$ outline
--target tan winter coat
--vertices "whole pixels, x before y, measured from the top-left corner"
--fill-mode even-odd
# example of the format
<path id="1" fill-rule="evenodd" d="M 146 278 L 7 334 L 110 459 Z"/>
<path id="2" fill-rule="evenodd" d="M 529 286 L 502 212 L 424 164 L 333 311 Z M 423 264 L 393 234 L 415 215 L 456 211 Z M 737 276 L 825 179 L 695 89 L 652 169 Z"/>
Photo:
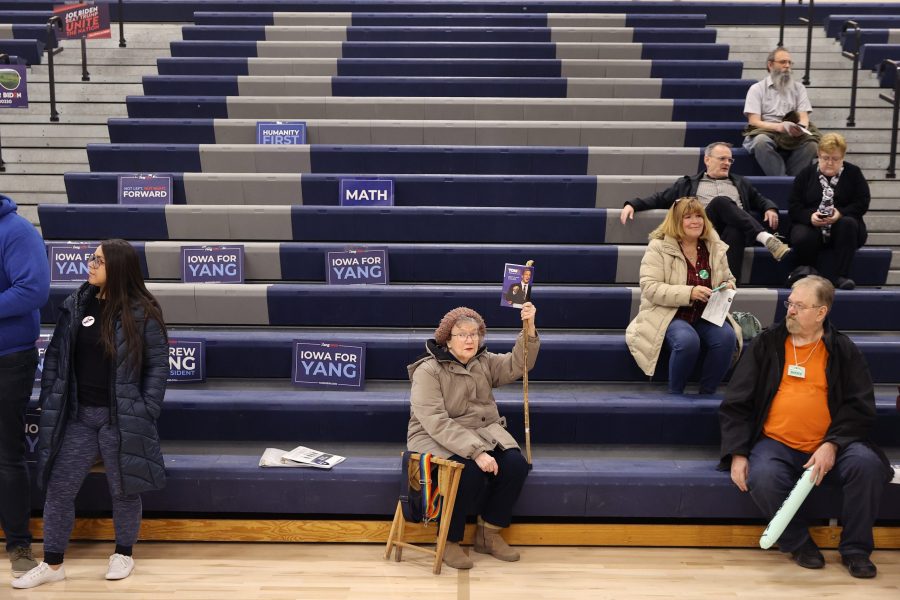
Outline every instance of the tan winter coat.
<path id="1" fill-rule="evenodd" d="M 443 458 L 455 455 L 471 459 L 498 446 L 502 449 L 518 448 L 518 444 L 505 427 L 505 418 L 500 415 L 491 389 L 519 380 L 523 373 L 524 338 L 521 332 L 511 353 L 495 354 L 483 349 L 464 366 L 455 359 L 446 347 L 437 345 L 433 339 L 425 344 L 428 355 L 409 365 L 408 372 L 412 382 L 411 397 L 411 415 L 408 427 L 407 446 L 410 451 L 433 454 Z M 528 340 L 528 371 L 534 367 L 540 344 L 537 336 Z"/>
<path id="2" fill-rule="evenodd" d="M 626 329 L 626 343 L 635 360 L 644 373 L 650 377 L 654 375 L 666 332 L 679 307 L 689 305 L 692 287 L 687 284 L 687 264 L 677 240 L 669 236 L 650 241 L 641 263 L 640 272 L 641 302 L 638 314 Z M 722 242 L 716 233 L 712 231 L 712 237 L 706 242 L 710 255 L 711 283 L 713 288 L 725 282 L 736 283 L 728 265 L 726 254 L 728 246 Z M 740 328 L 729 313 L 727 320 L 735 330 L 738 343 L 736 350 L 738 356 L 743 342 Z"/>

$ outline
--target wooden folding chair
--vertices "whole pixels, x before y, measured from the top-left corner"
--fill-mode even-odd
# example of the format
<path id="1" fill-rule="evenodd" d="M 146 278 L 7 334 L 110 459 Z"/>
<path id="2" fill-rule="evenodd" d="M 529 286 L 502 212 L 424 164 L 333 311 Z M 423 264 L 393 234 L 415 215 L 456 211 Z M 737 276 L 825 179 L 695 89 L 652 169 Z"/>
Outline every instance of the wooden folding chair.
<path id="1" fill-rule="evenodd" d="M 406 521 L 402 508 L 402 500 L 398 502 L 385 549 L 384 558 L 389 560 L 392 550 L 396 547 L 395 561 L 401 561 L 403 548 L 408 548 L 434 556 L 433 569 L 434 574 L 440 574 L 451 519 L 462 470 L 465 466 L 457 462 L 436 457 L 431 457 L 431 463 L 438 466 L 438 483 L 439 493 L 442 498 L 442 507 L 434 550 L 404 541 L 404 534 Z M 417 453 L 412 453 L 409 459 L 410 471 L 415 464 L 417 473 L 421 455 Z M 409 473 L 404 473 L 404 477 L 409 477 Z"/>

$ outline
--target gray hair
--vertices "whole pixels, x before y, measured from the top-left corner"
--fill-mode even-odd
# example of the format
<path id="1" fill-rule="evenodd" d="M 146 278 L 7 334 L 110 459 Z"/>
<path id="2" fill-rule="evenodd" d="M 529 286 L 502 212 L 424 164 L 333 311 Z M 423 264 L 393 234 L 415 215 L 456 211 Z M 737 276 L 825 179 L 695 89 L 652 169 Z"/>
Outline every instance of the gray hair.
<path id="1" fill-rule="evenodd" d="M 816 297 L 816 301 L 820 306 L 824 306 L 830 311 L 833 304 L 835 291 L 832 283 L 827 279 L 818 275 L 809 275 L 794 282 L 791 288 L 792 290 L 802 286 L 808 286 L 812 287 Z"/>
<path id="2" fill-rule="evenodd" d="M 774 62 L 776 56 L 778 52 L 786 52 L 790 55 L 790 51 L 786 47 L 782 46 L 778 46 L 768 54 L 767 59 L 766 65 L 768 69 L 768 64 Z"/>
<path id="3" fill-rule="evenodd" d="M 724 146 L 730 149 L 734 147 L 731 143 L 722 141 L 716 141 L 706 146 L 704 151 L 704 155 L 708 157 L 711 156 L 714 149 L 719 146 Z"/>

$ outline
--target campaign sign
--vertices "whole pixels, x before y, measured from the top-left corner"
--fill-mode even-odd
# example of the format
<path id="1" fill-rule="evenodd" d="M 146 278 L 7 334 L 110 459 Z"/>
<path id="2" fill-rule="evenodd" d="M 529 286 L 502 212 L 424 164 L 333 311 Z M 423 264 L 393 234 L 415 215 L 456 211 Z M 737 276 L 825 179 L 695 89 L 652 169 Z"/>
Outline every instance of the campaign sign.
<path id="1" fill-rule="evenodd" d="M 257 123 L 257 144 L 272 145 L 299 145 L 306 144 L 307 131 L 306 122 L 298 121 L 261 121 Z"/>
<path id="2" fill-rule="evenodd" d="M 244 245 L 223 245 L 221 246 L 182 246 L 181 251 L 182 273 L 182 280 L 186 283 L 235 283 L 239 284 L 244 282 Z"/>
<path id="3" fill-rule="evenodd" d="M 322 386 L 335 386 L 360 390 L 364 388 L 366 343 L 350 344 L 333 343 L 318 341 L 309 341 L 293 340 L 293 357 L 292 380 L 295 385 Z"/>
<path id="4" fill-rule="evenodd" d="M 326 252 L 327 284 L 334 285 L 374 284 L 381 285 L 386 285 L 389 281 L 388 256 L 387 249 L 353 249 L 345 251 Z"/>
<path id="5" fill-rule="evenodd" d="M 533 267 L 529 266 L 506 263 L 504 267 L 503 286 L 501 294 L 500 305 L 505 307 L 522 308 L 523 304 L 531 300 L 531 289 L 533 273 Z"/>
<path id="6" fill-rule="evenodd" d="M 340 179 L 340 206 L 394 206 L 394 181 L 389 179 Z"/>
<path id="7" fill-rule="evenodd" d="M 172 204 L 172 178 L 168 176 L 157 176 L 153 174 L 137 174 L 133 175 L 118 175 L 118 203 L 123 204 L 153 205 Z"/>
<path id="8" fill-rule="evenodd" d="M 48 254 L 51 273 L 51 282 L 66 282 L 77 281 L 81 282 L 87 280 L 88 274 L 88 261 L 100 244 L 96 242 L 84 242 L 80 243 L 72 243 L 50 244 Z"/>
<path id="9" fill-rule="evenodd" d="M 37 452 L 37 447 L 39 436 L 39 427 L 41 411 L 40 406 L 26 408 L 25 420 L 25 436 L 26 444 L 25 459 L 27 464 L 31 465 L 35 465 L 38 459 Z"/>
<path id="10" fill-rule="evenodd" d="M 27 82 L 27 69 L 25 65 L 13 64 L 7 65 L 0 65 L 0 107 L 5 108 L 28 108 Z"/>
<path id="11" fill-rule="evenodd" d="M 44 358 L 51 336 L 50 334 L 41 334 L 35 343 L 38 353 L 38 363 L 35 375 L 35 382 L 40 382 L 42 375 L 44 363 Z"/>
<path id="12" fill-rule="evenodd" d="M 200 382 L 205 381 L 205 340 L 185 339 L 175 339 L 169 338 L 169 374 L 167 381 L 171 383 Z"/>
<path id="13" fill-rule="evenodd" d="M 109 4 L 79 3 L 53 7 L 54 15 L 59 16 L 63 24 L 63 30 L 57 32 L 58 39 L 84 39 L 111 38 Z"/>

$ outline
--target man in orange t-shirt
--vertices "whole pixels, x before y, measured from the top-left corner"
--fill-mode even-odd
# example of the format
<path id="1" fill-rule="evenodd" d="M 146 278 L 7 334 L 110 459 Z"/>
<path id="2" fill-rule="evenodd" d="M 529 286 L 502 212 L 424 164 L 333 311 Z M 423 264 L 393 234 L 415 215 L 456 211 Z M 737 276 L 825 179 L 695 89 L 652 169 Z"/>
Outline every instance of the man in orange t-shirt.
<path id="1" fill-rule="evenodd" d="M 796 282 L 786 303 L 787 315 L 785 321 L 761 333 L 740 361 L 729 384 L 720 411 L 723 465 L 730 462 L 731 478 L 741 491 L 748 492 L 767 517 L 772 518 L 806 468 L 818 485 L 824 480 L 842 489 L 843 497 L 841 519 L 843 527 L 839 549 L 843 562 L 853 577 L 872 578 L 878 572 L 869 557 L 874 547 L 872 530 L 884 489 L 893 472 L 883 452 L 867 440 L 875 418 L 874 388 L 867 364 L 856 344 L 825 321 L 834 300 L 834 287 L 823 277 L 810 276 Z M 802 506 L 778 540 L 778 546 L 804 568 L 824 568 L 824 558 L 809 534 Z"/>

